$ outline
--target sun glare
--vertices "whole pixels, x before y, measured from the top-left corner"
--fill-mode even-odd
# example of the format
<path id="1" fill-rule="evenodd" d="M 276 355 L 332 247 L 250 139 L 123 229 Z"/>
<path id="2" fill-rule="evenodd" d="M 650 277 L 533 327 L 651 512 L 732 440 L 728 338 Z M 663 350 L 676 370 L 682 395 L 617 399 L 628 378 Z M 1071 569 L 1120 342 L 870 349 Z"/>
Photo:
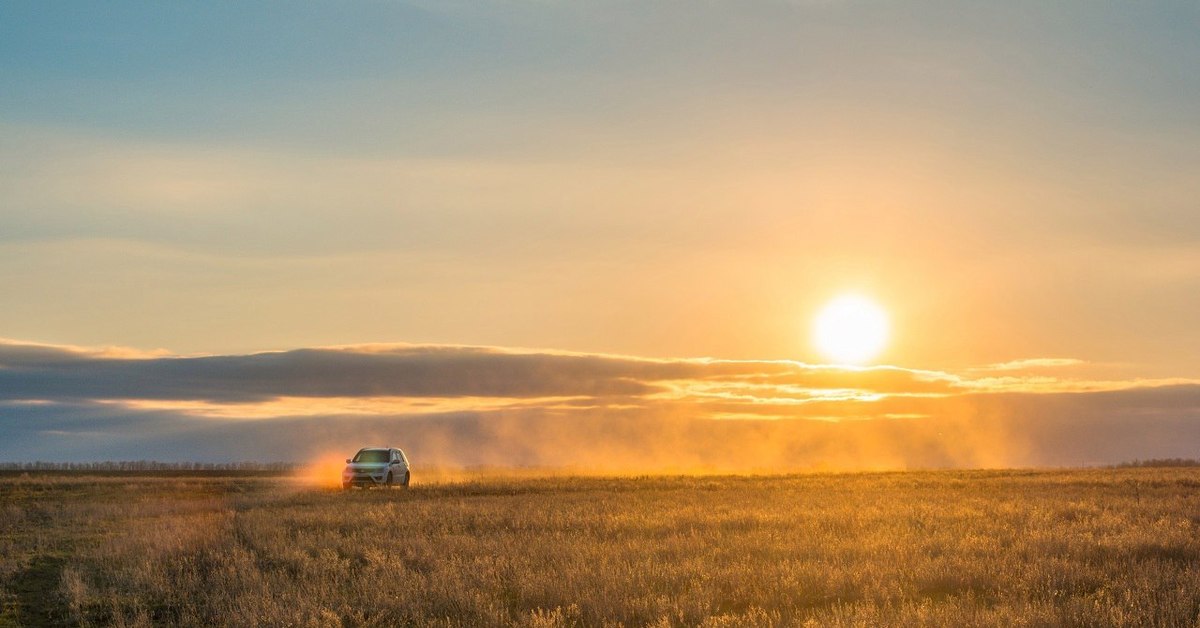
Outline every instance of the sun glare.
<path id="1" fill-rule="evenodd" d="M 889 327 L 887 316 L 883 309 L 870 299 L 859 295 L 850 294 L 841 296 L 828 303 L 816 317 L 813 327 L 813 341 L 822 355 L 837 364 L 856 365 L 865 363 L 877 356 L 883 349 L 888 339 Z"/>

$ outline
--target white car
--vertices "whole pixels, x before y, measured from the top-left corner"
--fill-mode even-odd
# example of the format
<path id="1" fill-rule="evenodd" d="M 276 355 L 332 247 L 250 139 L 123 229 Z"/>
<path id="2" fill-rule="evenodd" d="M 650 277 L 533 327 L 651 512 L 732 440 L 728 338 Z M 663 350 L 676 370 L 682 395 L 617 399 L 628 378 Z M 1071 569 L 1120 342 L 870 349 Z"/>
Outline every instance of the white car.
<path id="1" fill-rule="evenodd" d="M 403 451 L 397 448 L 377 447 L 362 448 L 352 459 L 346 459 L 347 465 L 342 474 L 342 487 L 348 490 L 356 486 L 364 488 L 372 486 L 381 486 L 387 488 L 397 485 L 408 487 L 411 477 L 409 462 Z"/>

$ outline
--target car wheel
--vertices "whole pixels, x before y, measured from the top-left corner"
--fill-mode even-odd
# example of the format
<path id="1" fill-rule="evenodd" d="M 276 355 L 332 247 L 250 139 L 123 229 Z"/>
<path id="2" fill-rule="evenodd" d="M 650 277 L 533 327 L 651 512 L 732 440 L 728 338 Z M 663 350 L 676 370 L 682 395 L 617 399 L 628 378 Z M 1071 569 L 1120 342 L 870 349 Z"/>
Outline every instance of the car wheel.
<path id="1" fill-rule="evenodd" d="M 388 489 L 391 489 L 393 485 L 393 477 L 391 472 L 389 471 L 385 480 L 384 487 Z"/>
<path id="2" fill-rule="evenodd" d="M 407 470 L 402 484 L 404 488 L 408 488 L 410 484 L 411 478 L 411 474 Z"/>

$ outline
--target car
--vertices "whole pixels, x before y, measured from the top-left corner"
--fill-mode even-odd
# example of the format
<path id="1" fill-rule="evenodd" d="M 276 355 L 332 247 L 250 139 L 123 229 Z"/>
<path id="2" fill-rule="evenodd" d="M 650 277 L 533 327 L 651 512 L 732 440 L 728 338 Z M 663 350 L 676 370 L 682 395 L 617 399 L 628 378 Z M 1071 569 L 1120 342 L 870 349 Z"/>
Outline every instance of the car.
<path id="1" fill-rule="evenodd" d="M 411 471 L 408 459 L 401 449 L 393 447 L 368 447 L 360 449 L 354 457 L 346 460 L 347 464 L 342 474 L 342 488 L 348 490 L 356 487 L 367 488 L 373 486 L 380 486 L 389 489 L 396 485 L 407 488 L 411 480 Z"/>

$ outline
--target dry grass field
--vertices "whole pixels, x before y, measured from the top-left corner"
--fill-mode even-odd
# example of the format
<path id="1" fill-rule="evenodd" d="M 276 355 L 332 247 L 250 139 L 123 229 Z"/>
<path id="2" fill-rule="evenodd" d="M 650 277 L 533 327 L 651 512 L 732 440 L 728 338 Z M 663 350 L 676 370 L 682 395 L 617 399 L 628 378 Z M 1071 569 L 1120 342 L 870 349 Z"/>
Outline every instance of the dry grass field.
<path id="1" fill-rule="evenodd" d="M 270 477 L 11 475 L 0 478 L 0 625 L 455 626 L 1200 626 L 1200 468 L 1056 471 L 947 471 L 754 477 L 530 478 L 486 479 L 345 494 Z"/>

